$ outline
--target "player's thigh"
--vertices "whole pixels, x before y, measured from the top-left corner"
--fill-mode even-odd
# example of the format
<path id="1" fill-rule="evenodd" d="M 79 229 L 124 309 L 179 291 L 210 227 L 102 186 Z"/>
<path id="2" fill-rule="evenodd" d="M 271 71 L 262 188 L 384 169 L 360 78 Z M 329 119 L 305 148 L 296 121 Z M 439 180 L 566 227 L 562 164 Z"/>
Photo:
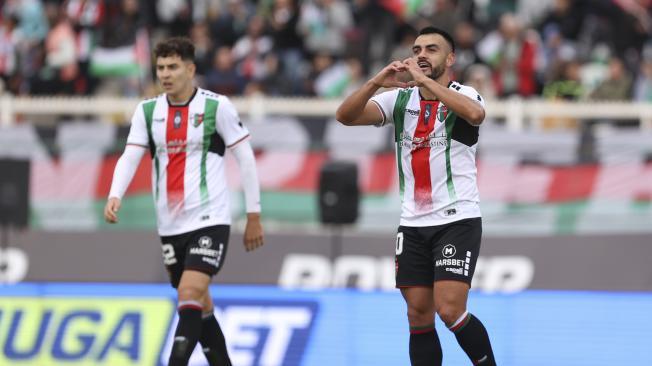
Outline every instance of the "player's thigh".
<path id="1" fill-rule="evenodd" d="M 197 230 L 191 233 L 188 239 L 184 264 L 184 270 L 191 270 L 204 273 L 210 276 L 216 275 L 222 267 L 227 252 L 230 229 L 229 225 L 217 225 Z"/>
<path id="2" fill-rule="evenodd" d="M 433 288 L 424 286 L 417 286 L 415 287 L 405 287 L 400 289 L 402 296 L 407 304 L 408 308 L 412 308 L 418 311 L 429 311 L 434 308 L 433 295 Z"/>
<path id="3" fill-rule="evenodd" d="M 431 288 L 434 280 L 432 250 L 430 244 L 425 241 L 421 235 L 419 228 L 413 227 L 399 226 L 396 239 L 395 264 L 396 287 L 400 288 L 419 287 L 426 287 Z"/>
<path id="4" fill-rule="evenodd" d="M 203 301 L 208 292 L 208 287 L 211 281 L 211 276 L 203 272 L 192 270 L 184 270 L 178 287 L 178 294 L 179 301 L 185 301 L 190 300 L 199 301 Z"/>
<path id="5" fill-rule="evenodd" d="M 434 271 L 435 281 L 450 280 L 464 282 L 468 287 L 471 283 L 480 249 L 480 245 L 482 232 L 482 225 L 481 218 L 470 218 L 451 223 L 446 225 L 437 236 L 435 242 L 432 247 L 432 255 L 434 258 Z"/>
<path id="6" fill-rule="evenodd" d="M 435 282 L 434 289 L 434 303 L 435 311 L 439 314 L 442 321 L 448 325 L 454 323 L 456 319 L 466 311 L 466 308 L 470 286 L 465 282 L 454 280 L 441 280 Z"/>

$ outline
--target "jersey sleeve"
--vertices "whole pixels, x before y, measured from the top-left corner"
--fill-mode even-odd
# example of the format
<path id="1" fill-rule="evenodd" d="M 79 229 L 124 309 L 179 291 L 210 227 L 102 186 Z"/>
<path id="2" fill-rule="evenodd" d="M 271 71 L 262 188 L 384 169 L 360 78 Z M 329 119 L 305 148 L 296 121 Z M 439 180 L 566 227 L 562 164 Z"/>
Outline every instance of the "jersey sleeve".
<path id="1" fill-rule="evenodd" d="M 393 118 L 393 113 L 394 107 L 398 93 L 398 89 L 392 90 L 380 93 L 374 96 L 370 99 L 379 109 L 384 119 L 379 123 L 375 126 L 382 126 L 390 123 L 394 123 Z"/>
<path id="2" fill-rule="evenodd" d="M 249 135 L 247 128 L 243 125 L 235 108 L 228 98 L 224 97 L 220 101 L 217 108 L 217 120 L 216 125 L 217 131 L 224 141 L 226 146 L 229 147 L 241 140 Z"/>
<path id="3" fill-rule="evenodd" d="M 482 98 L 478 92 L 472 87 L 459 85 L 460 87 L 459 89 L 455 88 L 458 92 L 468 97 L 477 102 L 484 108 L 485 108 L 485 103 L 484 98 Z"/>
<path id="4" fill-rule="evenodd" d="M 131 124 L 130 129 L 127 140 L 127 144 L 138 145 L 147 147 L 149 140 L 147 128 L 147 124 L 145 120 L 145 116 L 143 108 L 143 103 L 141 102 L 135 110 L 131 120 Z"/>

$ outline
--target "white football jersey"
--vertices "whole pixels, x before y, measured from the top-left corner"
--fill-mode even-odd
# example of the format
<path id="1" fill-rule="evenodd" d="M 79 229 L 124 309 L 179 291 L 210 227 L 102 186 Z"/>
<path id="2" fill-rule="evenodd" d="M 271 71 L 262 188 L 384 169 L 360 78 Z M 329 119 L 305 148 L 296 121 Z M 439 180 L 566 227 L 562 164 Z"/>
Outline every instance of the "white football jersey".
<path id="1" fill-rule="evenodd" d="M 140 102 L 133 116 L 127 143 L 149 147 L 152 160 L 152 188 L 157 214 L 158 233 L 162 236 L 174 235 L 188 232 L 204 227 L 221 224 L 230 224 L 229 194 L 224 169 L 224 158 L 225 148 L 233 145 L 247 137 L 249 133 L 240 120 L 235 108 L 227 97 L 203 89 L 197 88 L 192 98 L 184 105 L 170 105 L 165 94 Z"/>
<path id="2" fill-rule="evenodd" d="M 400 224 L 406 226 L 431 226 L 444 224 L 467 218 L 480 217 L 479 196 L 477 185 L 475 156 L 477 147 L 479 127 L 470 124 L 437 100 L 425 100 L 421 98 L 418 87 L 396 89 L 378 94 L 372 98 L 383 114 L 383 121 L 380 125 L 394 123 L 399 182 L 402 204 L 402 210 Z M 484 101 L 474 88 L 451 81 L 449 88 L 469 97 L 484 107 Z"/>

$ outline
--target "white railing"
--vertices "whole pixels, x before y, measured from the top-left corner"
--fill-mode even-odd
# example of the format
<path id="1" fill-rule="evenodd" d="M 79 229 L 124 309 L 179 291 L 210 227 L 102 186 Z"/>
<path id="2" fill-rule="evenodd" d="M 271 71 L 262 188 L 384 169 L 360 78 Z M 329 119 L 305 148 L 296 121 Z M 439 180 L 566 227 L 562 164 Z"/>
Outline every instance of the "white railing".
<path id="1" fill-rule="evenodd" d="M 537 127 L 544 118 L 573 118 L 581 120 L 612 119 L 616 120 L 631 119 L 639 120 L 642 129 L 652 129 L 652 103 L 616 102 L 569 102 L 538 100 L 526 100 L 516 98 L 515 99 L 487 101 L 487 118 L 504 119 L 508 127 L 514 130 L 521 130 L 528 126 Z M 14 97 L 4 94 L 0 99 L 0 126 L 11 126 L 20 115 L 33 116 L 70 115 L 103 115 L 120 116 L 119 121 L 127 124 L 140 98 L 108 97 Z M 235 97 L 231 98 L 239 113 L 252 118 L 261 118 L 267 115 L 284 115 L 320 117 L 332 117 L 341 100 L 333 99 L 274 97 L 254 96 L 252 97 Z"/>

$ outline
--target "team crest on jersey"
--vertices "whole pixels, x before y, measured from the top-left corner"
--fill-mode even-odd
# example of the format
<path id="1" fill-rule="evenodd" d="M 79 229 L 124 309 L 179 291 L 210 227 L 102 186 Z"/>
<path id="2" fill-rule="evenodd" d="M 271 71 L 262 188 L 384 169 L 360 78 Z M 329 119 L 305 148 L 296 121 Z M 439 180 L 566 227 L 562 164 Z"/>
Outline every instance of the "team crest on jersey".
<path id="1" fill-rule="evenodd" d="M 195 114 L 192 123 L 194 127 L 197 127 L 202 124 L 204 116 L 204 114 Z"/>
<path id="2" fill-rule="evenodd" d="M 437 113 L 437 119 L 440 121 L 445 121 L 448 115 L 448 110 L 446 106 L 442 104 L 440 104 Z"/>

